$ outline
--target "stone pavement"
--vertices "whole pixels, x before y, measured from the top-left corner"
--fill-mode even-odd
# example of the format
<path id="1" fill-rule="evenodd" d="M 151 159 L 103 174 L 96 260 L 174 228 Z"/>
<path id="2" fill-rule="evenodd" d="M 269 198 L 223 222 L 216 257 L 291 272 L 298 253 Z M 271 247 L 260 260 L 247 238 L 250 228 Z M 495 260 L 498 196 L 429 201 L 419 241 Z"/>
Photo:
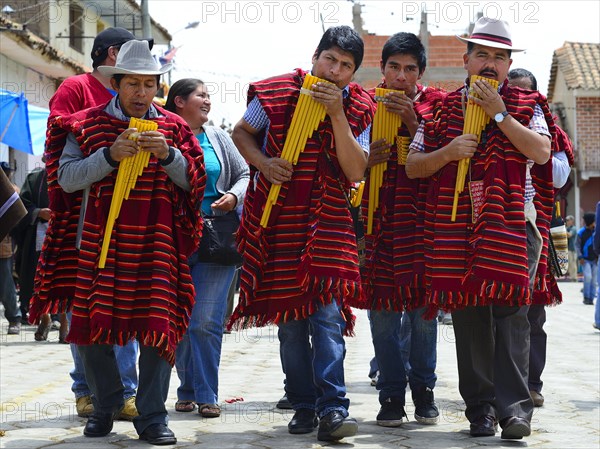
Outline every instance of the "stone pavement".
<path id="1" fill-rule="evenodd" d="M 463 405 L 457 389 L 457 375 L 452 326 L 439 325 L 437 385 L 434 391 L 441 415 L 439 425 L 423 427 L 414 421 L 409 391 L 407 395 L 409 422 L 398 428 L 382 428 L 374 423 L 379 406 L 376 392 L 367 376 L 369 361 L 373 353 L 366 313 L 359 310 L 355 337 L 347 339 L 346 376 L 351 415 L 359 420 L 359 434 L 334 445 L 356 449 L 397 448 L 519 448 L 524 447 L 561 449 L 572 448 L 598 449 L 600 445 L 600 333 L 592 327 L 594 307 L 583 305 L 580 290 L 582 283 L 560 283 L 565 299 L 562 306 L 548 309 L 548 362 L 543 378 L 546 404 L 534 412 L 531 437 L 518 441 L 504 441 L 499 437 L 473 438 L 468 435 L 468 424 L 463 414 Z M 48 342 L 34 342 L 34 328 L 27 325 L 19 336 L 6 336 L 7 324 L 3 320 L 0 339 L 0 428 L 5 434 L 0 439 L 0 448 L 23 449 L 31 448 L 76 449 L 152 447 L 138 440 L 131 422 L 116 421 L 112 434 L 104 438 L 87 438 L 82 435 L 85 420 L 76 416 L 69 374 L 71 360 L 68 346 L 57 344 L 58 332 L 52 331 Z M 275 404 L 282 394 L 282 376 L 275 328 L 269 327 L 233 333 L 225 336 L 221 366 L 220 397 L 223 402 L 223 414 L 217 419 L 203 419 L 196 413 L 178 413 L 174 411 L 178 379 L 174 370 L 167 407 L 170 413 L 170 425 L 178 439 L 177 447 L 236 448 L 317 448 L 329 445 L 317 441 L 316 434 L 290 435 L 286 426 L 293 413 L 276 409 Z M 241 396 L 244 401 L 228 404 L 225 400 Z"/>

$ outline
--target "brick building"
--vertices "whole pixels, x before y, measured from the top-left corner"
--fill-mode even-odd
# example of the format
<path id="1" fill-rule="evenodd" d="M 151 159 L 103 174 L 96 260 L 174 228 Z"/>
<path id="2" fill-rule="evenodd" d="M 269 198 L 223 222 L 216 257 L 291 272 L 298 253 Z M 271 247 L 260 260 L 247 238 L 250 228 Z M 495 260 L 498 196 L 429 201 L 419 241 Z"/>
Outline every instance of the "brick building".
<path id="1" fill-rule="evenodd" d="M 576 216 L 576 223 L 580 223 L 581 212 L 595 211 L 596 204 L 600 199 L 600 43 L 589 43 L 565 42 L 563 46 L 554 52 L 548 90 L 548 99 L 554 112 L 559 118 L 559 124 L 569 135 L 573 143 L 575 152 L 575 166 L 571 173 L 568 185 L 562 190 L 565 212 Z"/>
<path id="2" fill-rule="evenodd" d="M 426 50 L 427 58 L 427 67 L 424 75 L 420 82 L 425 85 L 440 87 L 450 91 L 462 86 L 466 77 L 466 73 L 463 66 L 462 57 L 466 50 L 466 45 L 458 40 L 455 36 L 434 36 L 427 30 L 427 17 L 424 12 L 421 17 L 419 36 Z M 365 54 L 361 67 L 357 72 L 355 80 L 367 89 L 374 87 L 380 82 L 382 77 L 380 67 L 381 51 L 385 43 L 390 36 L 382 36 L 369 33 L 363 29 L 359 15 L 355 10 L 354 21 L 354 27 L 361 33 L 365 46 Z M 464 37 L 468 36 L 470 30 L 465 30 Z"/>

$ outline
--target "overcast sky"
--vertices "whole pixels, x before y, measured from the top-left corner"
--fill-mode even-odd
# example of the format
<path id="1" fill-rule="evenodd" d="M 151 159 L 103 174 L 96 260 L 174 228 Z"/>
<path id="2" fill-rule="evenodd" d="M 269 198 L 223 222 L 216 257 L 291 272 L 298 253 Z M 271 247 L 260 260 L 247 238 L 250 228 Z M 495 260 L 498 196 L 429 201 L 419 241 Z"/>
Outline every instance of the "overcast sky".
<path id="1" fill-rule="evenodd" d="M 245 90 L 248 82 L 287 72 L 297 67 L 310 68 L 311 58 L 325 27 L 340 25 L 352 25 L 352 3 L 348 1 L 234 1 L 150 0 L 150 15 L 173 34 L 173 44 L 180 47 L 176 56 L 176 68 L 172 74 L 172 81 L 187 77 L 201 78 L 207 83 L 212 94 L 213 106 L 210 117 L 218 126 L 223 118 L 229 123 L 235 124 L 245 110 Z M 567 41 L 600 43 L 600 1 L 443 1 L 439 2 L 403 1 L 380 1 L 362 0 L 364 28 L 371 33 L 389 35 L 399 31 L 418 33 L 421 10 L 427 9 L 429 31 L 435 35 L 452 35 L 464 33 L 471 21 L 480 10 L 488 17 L 505 19 L 511 24 L 514 47 L 527 48 L 526 52 L 513 54 L 513 68 L 525 67 L 537 76 L 540 91 L 546 95 L 553 52 Z M 187 24 L 196 21 L 201 22 L 197 28 L 185 29 Z M 166 49 L 157 45 L 156 52 Z"/>

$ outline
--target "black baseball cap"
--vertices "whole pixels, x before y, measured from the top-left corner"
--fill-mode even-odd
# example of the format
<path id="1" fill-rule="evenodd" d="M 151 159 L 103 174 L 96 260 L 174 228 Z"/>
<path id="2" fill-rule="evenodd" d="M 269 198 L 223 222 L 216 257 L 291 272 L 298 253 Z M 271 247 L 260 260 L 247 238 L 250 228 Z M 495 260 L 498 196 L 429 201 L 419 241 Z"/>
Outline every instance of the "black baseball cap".
<path id="1" fill-rule="evenodd" d="M 95 66 L 102 62 L 106 57 L 109 48 L 113 46 L 120 46 L 128 41 L 136 39 L 136 38 L 131 32 L 124 28 L 118 27 L 111 27 L 102 31 L 96 36 L 91 53 L 91 57 Z M 151 50 L 154 42 L 153 38 L 143 39 L 148 41 Z"/>

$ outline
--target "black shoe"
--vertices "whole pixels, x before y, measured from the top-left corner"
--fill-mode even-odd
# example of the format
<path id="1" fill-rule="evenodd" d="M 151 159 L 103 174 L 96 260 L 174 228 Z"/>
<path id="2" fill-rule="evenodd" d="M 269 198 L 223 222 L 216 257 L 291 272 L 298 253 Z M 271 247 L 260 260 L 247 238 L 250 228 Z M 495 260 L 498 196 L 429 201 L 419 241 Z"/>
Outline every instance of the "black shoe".
<path id="1" fill-rule="evenodd" d="M 593 299 L 585 298 L 584 297 L 583 304 L 588 305 L 593 305 L 594 303 Z"/>
<path id="2" fill-rule="evenodd" d="M 513 416 L 513 417 L 506 418 L 501 421 L 502 432 L 501 435 L 501 439 L 521 439 L 525 436 L 529 436 L 531 433 L 530 423 L 524 418 L 518 417 Z"/>
<path id="3" fill-rule="evenodd" d="M 417 422 L 428 425 L 437 424 L 439 417 L 439 412 L 435 403 L 433 391 L 430 387 L 421 387 L 411 391 L 412 397 L 415 408 L 414 416 Z"/>
<path id="4" fill-rule="evenodd" d="M 151 424 L 139 435 L 139 439 L 146 441 L 151 444 L 156 445 L 169 445 L 176 444 L 177 440 L 173 432 L 168 428 L 166 424 L 156 423 L 158 424 Z"/>
<path id="5" fill-rule="evenodd" d="M 376 418 L 376 421 L 378 425 L 386 427 L 396 427 L 401 425 L 405 417 L 408 419 L 404 409 L 404 405 L 401 400 L 394 398 L 389 398 L 384 402 L 383 402 Z"/>
<path id="6" fill-rule="evenodd" d="M 317 439 L 320 441 L 336 441 L 346 437 L 353 436 L 357 433 L 358 425 L 354 418 L 346 417 L 346 418 L 338 411 L 334 410 L 320 419 Z"/>
<path id="7" fill-rule="evenodd" d="M 290 421 L 288 425 L 288 430 L 290 434 L 304 434 L 312 432 L 318 425 L 318 419 L 314 410 L 310 409 L 302 408 L 296 411 L 293 417 Z"/>
<path id="8" fill-rule="evenodd" d="M 293 407 L 289 400 L 288 401 L 287 395 L 284 395 L 278 402 L 276 405 L 277 410 L 278 409 L 282 409 L 289 410 L 293 409 Z"/>
<path id="9" fill-rule="evenodd" d="M 109 434 L 113 428 L 114 414 L 98 413 L 94 412 L 88 419 L 83 432 L 85 436 L 90 437 L 103 437 Z"/>
<path id="10" fill-rule="evenodd" d="M 471 422 L 470 427 L 470 435 L 474 437 L 495 436 L 497 429 L 497 423 L 495 417 L 488 415 L 482 415 L 477 418 Z"/>

